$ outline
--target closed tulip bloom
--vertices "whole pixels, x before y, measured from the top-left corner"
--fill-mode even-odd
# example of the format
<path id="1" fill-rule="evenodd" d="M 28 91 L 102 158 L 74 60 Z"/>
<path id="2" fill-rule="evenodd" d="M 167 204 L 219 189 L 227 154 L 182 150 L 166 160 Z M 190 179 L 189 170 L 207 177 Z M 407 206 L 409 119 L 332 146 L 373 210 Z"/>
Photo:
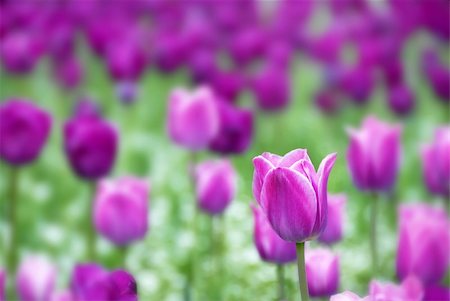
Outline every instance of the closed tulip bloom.
<path id="1" fill-rule="evenodd" d="M 131 177 L 127 177 L 114 180 L 102 180 L 98 187 L 94 205 L 94 213 L 93 217 L 96 230 L 107 239 L 117 245 L 127 245 L 133 242 L 144 238 L 148 230 L 149 225 L 148 211 L 149 193 L 150 189 L 149 185 L 145 180 Z"/>
<path id="2" fill-rule="evenodd" d="M 328 297 L 336 293 L 339 286 L 339 258 L 329 250 L 325 249 L 307 249 L 305 256 L 306 274 L 309 293 L 310 297 Z"/>
<path id="3" fill-rule="evenodd" d="M 218 133 L 211 142 L 209 148 L 214 151 L 224 154 L 239 153 L 245 152 L 247 150 L 251 143 L 253 131 L 253 115 L 251 111 L 246 109 L 240 109 L 225 101 L 218 101 L 220 124 Z"/>
<path id="4" fill-rule="evenodd" d="M 83 115 L 74 117 L 65 124 L 64 129 L 64 145 L 67 157 L 75 173 L 80 177 L 84 179 L 93 180 L 106 176 L 112 168 L 116 157 L 118 141 L 118 134 L 114 126 L 98 117 L 94 116 L 85 116 Z"/>
<path id="5" fill-rule="evenodd" d="M 390 107 L 392 111 L 398 115 L 408 115 L 414 110 L 415 106 L 415 97 L 412 90 L 408 86 L 404 84 L 400 84 L 389 88 L 388 102 Z"/>
<path id="6" fill-rule="evenodd" d="M 446 301 L 450 300 L 450 288 L 436 285 L 432 285 L 432 286 L 427 287 L 426 286 L 423 300 L 426 301 L 434 301 L 439 300 Z"/>
<path id="7" fill-rule="evenodd" d="M 2 39 L 2 43 L 0 43 L 0 57 L 2 64 L 6 71 L 15 74 L 25 74 L 31 72 L 34 68 L 42 52 L 42 45 L 36 38 L 34 35 L 28 32 L 22 32 L 18 31 L 9 34 Z"/>
<path id="8" fill-rule="evenodd" d="M 328 195 L 328 213 L 327 222 L 325 227 L 323 231 L 318 238 L 319 241 L 328 244 L 332 244 L 337 242 L 341 240 L 343 235 L 344 222 L 345 214 L 345 206 L 347 201 L 347 197 L 343 194 L 337 195 Z"/>
<path id="9" fill-rule="evenodd" d="M 336 157 L 335 153 L 329 155 L 321 162 L 317 173 L 305 149 L 297 149 L 290 152 L 283 157 L 269 153 L 265 153 L 252 159 L 255 168 L 253 179 L 253 193 L 255 198 L 261 206 L 274 230 L 284 240 L 295 242 L 302 242 L 313 239 L 321 233 L 326 225 L 327 213 L 327 189 L 328 177 L 334 164 Z"/>
<path id="10" fill-rule="evenodd" d="M 22 301 L 48 300 L 53 292 L 57 275 L 56 269 L 46 258 L 38 256 L 29 256 L 22 261 L 18 269 L 16 280 L 16 286 L 17 294 Z"/>
<path id="11" fill-rule="evenodd" d="M 276 66 L 268 66 L 251 81 L 251 87 L 256 99 L 257 104 L 262 110 L 273 111 L 282 110 L 289 105 L 291 98 L 290 90 L 291 88 L 288 73 L 288 71 L 283 68 Z"/>
<path id="12" fill-rule="evenodd" d="M 19 99 L 10 99 L 0 105 L 0 158 L 12 165 L 21 165 L 28 164 L 35 160 L 40 154 L 48 138 L 50 132 L 52 120 L 49 114 L 35 105 L 30 101 Z"/>
<path id="13" fill-rule="evenodd" d="M 350 144 L 347 151 L 347 157 L 348 165 L 353 181 L 358 188 L 362 190 L 377 191 L 388 191 L 392 189 L 395 184 L 400 162 L 401 150 L 400 138 L 401 132 L 401 125 L 390 125 L 379 120 L 372 116 L 369 116 L 363 121 L 361 130 L 349 129 L 348 133 L 350 137 Z"/>
<path id="14" fill-rule="evenodd" d="M 440 59 L 439 55 L 437 51 L 433 49 L 427 49 L 423 52 L 422 57 L 421 68 L 436 95 L 442 100 L 446 102 L 450 101 L 450 70 Z"/>
<path id="15" fill-rule="evenodd" d="M 344 71 L 341 80 L 342 89 L 348 96 L 352 101 L 358 104 L 363 104 L 369 101 L 375 86 L 375 78 L 371 68 L 361 65 Z"/>
<path id="16" fill-rule="evenodd" d="M 314 103 L 319 110 L 324 113 L 331 115 L 337 112 L 342 107 L 343 103 L 340 97 L 337 92 L 332 90 L 326 89 L 325 89 L 318 91 L 318 92 L 315 96 Z"/>
<path id="17" fill-rule="evenodd" d="M 296 248 L 295 243 L 285 241 L 279 237 L 277 233 L 273 230 L 264 213 L 258 205 L 252 205 L 252 207 L 254 218 L 254 243 L 261 259 L 264 261 L 277 264 L 284 264 L 296 261 Z"/>
<path id="18" fill-rule="evenodd" d="M 450 127 L 439 127 L 435 132 L 434 141 L 430 144 L 424 146 L 422 150 L 422 156 L 423 176 L 427 187 L 430 192 L 434 194 L 443 196 L 448 198 L 450 195 L 450 155 L 449 157 L 450 149 Z"/>
<path id="19" fill-rule="evenodd" d="M 407 278 L 399 285 L 391 283 L 385 283 L 373 280 L 369 286 L 369 300 L 392 301 L 400 300 L 411 301 L 421 301 L 424 295 L 424 291 L 421 282 L 415 277 L 412 276 Z"/>
<path id="20" fill-rule="evenodd" d="M 106 57 L 108 70 L 112 78 L 116 81 L 136 81 L 141 76 L 147 65 L 147 58 L 145 53 L 135 41 L 131 41 L 128 38 L 126 42 L 111 45 L 107 50 Z"/>
<path id="21" fill-rule="evenodd" d="M 55 63 L 54 69 L 54 73 L 55 79 L 63 88 L 71 90 L 71 89 L 75 89 L 82 83 L 84 75 L 84 70 L 82 65 L 80 61 L 75 57 L 69 57 Z"/>
<path id="22" fill-rule="evenodd" d="M 444 278 L 450 261 L 450 223 L 444 210 L 439 208 L 434 208 L 426 204 L 412 204 L 401 206 L 399 212 L 399 235 L 396 266 L 397 275 L 400 279 L 404 279 L 409 275 L 416 275 L 425 285 L 438 283 Z"/>
<path id="23" fill-rule="evenodd" d="M 232 102 L 235 102 L 244 88 L 246 84 L 246 80 L 245 76 L 238 71 L 234 70 L 221 70 L 217 69 L 212 75 L 211 81 L 211 85 L 217 95 L 223 98 Z"/>
<path id="24" fill-rule="evenodd" d="M 235 196 L 236 190 L 236 173 L 230 161 L 225 159 L 214 161 L 206 161 L 197 165 L 195 169 L 196 194 L 199 208 L 207 214 L 215 215 L 222 214 Z"/>
<path id="25" fill-rule="evenodd" d="M 346 292 L 341 293 L 331 296 L 330 301 L 371 301 L 369 297 L 362 298 L 355 294 L 355 293 L 348 291 L 344 291 Z"/>
<path id="26" fill-rule="evenodd" d="M 219 114 L 215 97 L 210 89 L 205 87 L 200 87 L 192 92 L 182 89 L 175 89 L 170 95 L 168 111 L 168 131 L 171 138 L 175 143 L 193 151 L 197 151 L 206 148 L 219 131 Z"/>

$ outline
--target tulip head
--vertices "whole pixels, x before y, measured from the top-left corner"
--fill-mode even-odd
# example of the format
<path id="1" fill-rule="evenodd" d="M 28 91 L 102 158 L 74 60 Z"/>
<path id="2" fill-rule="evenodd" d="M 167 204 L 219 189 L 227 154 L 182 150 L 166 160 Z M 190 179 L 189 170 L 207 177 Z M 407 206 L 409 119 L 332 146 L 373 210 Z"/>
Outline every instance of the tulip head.
<path id="1" fill-rule="evenodd" d="M 344 222 L 345 216 L 345 206 L 347 201 L 347 197 L 343 194 L 337 195 L 328 195 L 328 211 L 327 222 L 323 232 L 319 235 L 318 240 L 323 243 L 328 244 L 332 244 L 337 242 L 341 240 L 343 235 Z"/>
<path id="2" fill-rule="evenodd" d="M 388 99 L 389 105 L 392 111 L 398 115 L 407 115 L 411 113 L 414 109 L 415 105 L 415 97 L 412 90 L 407 86 L 403 84 L 399 84 L 389 88 L 389 94 Z"/>
<path id="3" fill-rule="evenodd" d="M 13 74 L 25 74 L 32 72 L 42 52 L 42 46 L 39 40 L 30 32 L 20 32 L 18 31 L 10 33 L 3 38 L 0 44 L 0 59 L 5 70 Z"/>
<path id="4" fill-rule="evenodd" d="M 327 217 L 327 188 L 328 178 L 336 158 L 336 154 L 330 154 L 322 161 L 317 173 L 305 149 L 297 149 L 290 152 L 283 157 L 269 153 L 265 153 L 252 159 L 255 168 L 253 179 L 253 193 L 273 228 L 278 235 L 285 240 L 295 242 L 303 242 L 317 237 L 324 229 Z"/>
<path id="5" fill-rule="evenodd" d="M 336 293 L 339 286 L 339 258 L 327 249 L 307 249 L 305 256 L 305 265 L 307 281 L 309 293 L 311 297 L 328 297 Z"/>
<path id="6" fill-rule="evenodd" d="M 50 132 L 52 120 L 49 114 L 35 105 L 30 101 L 18 99 L 12 99 L 0 105 L 0 158 L 12 165 L 23 165 L 28 164 L 35 160 L 40 154 L 48 138 Z"/>
<path id="7" fill-rule="evenodd" d="M 385 283 L 373 280 L 369 286 L 369 300 L 400 300 L 417 301 L 421 301 L 423 297 L 424 293 L 423 289 L 422 284 L 416 277 L 410 276 L 403 281 L 400 285 L 396 285 L 391 283 Z"/>
<path id="8" fill-rule="evenodd" d="M 48 300 L 53 292 L 55 285 L 57 270 L 46 258 L 38 256 L 30 256 L 21 262 L 16 277 L 16 286 L 17 294 L 21 300 L 25 301 L 44 300 Z"/>
<path id="9" fill-rule="evenodd" d="M 262 110 L 273 111 L 281 110 L 287 107 L 291 98 L 290 83 L 288 73 L 288 71 L 283 68 L 276 66 L 266 66 L 251 82 L 251 87 L 256 99 L 257 104 Z"/>
<path id="10" fill-rule="evenodd" d="M 134 241 L 142 239 L 146 234 L 148 230 L 148 211 L 149 185 L 145 180 L 130 177 L 126 177 L 115 180 L 102 180 L 99 184 L 95 200 L 93 217 L 95 227 L 98 232 L 116 245 L 128 245 Z"/>

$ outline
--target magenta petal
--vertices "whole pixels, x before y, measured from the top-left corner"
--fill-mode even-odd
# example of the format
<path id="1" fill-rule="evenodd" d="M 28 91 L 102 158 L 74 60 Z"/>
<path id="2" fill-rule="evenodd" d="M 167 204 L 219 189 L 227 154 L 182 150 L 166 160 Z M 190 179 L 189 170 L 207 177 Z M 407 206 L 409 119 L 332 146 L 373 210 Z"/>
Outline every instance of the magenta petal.
<path id="1" fill-rule="evenodd" d="M 364 133 L 358 132 L 349 128 L 348 132 L 350 136 L 350 144 L 347 153 L 347 160 L 350 171 L 354 182 L 358 188 L 363 189 L 367 189 L 368 175 L 368 166 L 369 164 L 365 149 L 365 138 Z"/>
<path id="2" fill-rule="evenodd" d="M 400 126 L 395 128 L 391 129 L 381 138 L 380 144 L 378 149 L 377 147 L 377 154 L 373 156 L 372 161 L 373 159 L 375 177 L 379 182 L 380 189 L 390 190 L 394 183 L 397 175 L 398 167 L 400 160 L 400 140 L 401 130 Z"/>
<path id="3" fill-rule="evenodd" d="M 327 188 L 328 178 L 332 168 L 335 162 L 337 154 L 333 153 L 325 157 L 322 161 L 319 167 L 317 175 L 318 181 L 318 193 L 317 197 L 318 203 L 318 216 L 316 220 L 315 233 L 316 231 L 321 232 L 326 224 L 327 210 L 328 206 L 327 201 Z"/>
<path id="4" fill-rule="evenodd" d="M 281 167 L 272 170 L 268 173 L 264 181 L 261 194 L 261 202 L 265 205 L 264 210 L 270 223 L 279 236 L 285 240 L 297 242 L 303 242 L 310 238 L 312 233 L 317 212 L 317 201 L 315 192 L 309 180 L 303 175 L 291 169 Z"/>
<path id="5" fill-rule="evenodd" d="M 261 202 L 260 196 L 261 194 L 261 190 L 266 176 L 269 171 L 274 168 L 274 166 L 264 155 L 253 158 L 253 163 L 255 168 L 253 178 L 253 194 L 255 198 L 260 205 L 261 207 L 266 208 L 265 207 Z"/>
<path id="6" fill-rule="evenodd" d="M 295 149 L 286 154 L 281 160 L 278 165 L 280 167 L 290 167 L 299 160 L 306 159 L 310 161 L 309 157 L 307 154 L 307 150 L 305 149 Z"/>

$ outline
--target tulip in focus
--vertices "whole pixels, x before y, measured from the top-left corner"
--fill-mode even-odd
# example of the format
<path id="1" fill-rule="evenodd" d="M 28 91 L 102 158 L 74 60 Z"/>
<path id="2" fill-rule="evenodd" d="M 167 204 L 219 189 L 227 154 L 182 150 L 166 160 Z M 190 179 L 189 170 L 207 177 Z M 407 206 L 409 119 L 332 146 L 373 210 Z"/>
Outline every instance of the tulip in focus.
<path id="1" fill-rule="evenodd" d="M 115 244 L 121 246 L 127 245 L 133 242 L 144 238 L 148 230 L 148 219 L 149 185 L 145 180 L 130 177 L 126 177 L 115 180 L 102 180 L 99 184 L 95 199 L 94 210 L 93 216 L 95 227 L 99 233 Z"/>
<path id="2" fill-rule="evenodd" d="M 450 222 L 444 210 L 439 208 L 434 208 L 429 205 L 423 203 L 415 204 L 401 205 L 399 212 L 399 235 L 396 267 L 398 279 L 404 279 L 409 275 L 415 275 L 426 285 L 439 283 L 445 277 L 450 261 Z"/>
<path id="3" fill-rule="evenodd" d="M 310 296 L 313 297 L 328 297 L 336 293 L 339 286 L 339 258 L 329 250 L 325 249 L 307 249 L 305 257 L 307 282 Z"/>
<path id="4" fill-rule="evenodd" d="M 37 159 L 41 152 L 48 138 L 50 132 L 52 120 L 49 114 L 35 105 L 30 101 L 19 99 L 10 99 L 0 105 L 0 158 L 10 164 L 18 166 L 28 164 Z"/>
<path id="5" fill-rule="evenodd" d="M 50 300 L 49 299 L 54 290 L 57 273 L 56 268 L 46 258 L 38 256 L 29 256 L 22 261 L 18 269 L 16 277 L 16 286 L 17 294 L 22 301 Z"/>
<path id="6" fill-rule="evenodd" d="M 318 238 L 318 242 L 319 241 L 326 244 L 332 244 L 338 242 L 342 239 L 343 233 L 345 213 L 345 206 L 347 202 L 347 197 L 343 193 L 338 195 L 328 195 L 328 213 L 327 222 L 325 227 L 323 231 Z"/>
<path id="7" fill-rule="evenodd" d="M 169 135 L 174 142 L 179 145 L 194 151 L 202 150 L 208 146 L 217 134 L 219 130 L 219 114 L 214 94 L 208 87 L 201 87 L 191 92 L 184 89 L 175 89 L 170 95 L 168 111 L 168 118 L 167 122 Z"/>
<path id="8" fill-rule="evenodd" d="M 395 300 L 416 301 L 421 301 L 423 297 L 424 293 L 422 285 L 420 281 L 416 278 L 411 276 L 405 279 L 400 285 L 396 285 L 391 283 L 385 283 L 377 281 L 372 281 L 369 286 L 369 300 L 382 300 L 391 301 Z"/>

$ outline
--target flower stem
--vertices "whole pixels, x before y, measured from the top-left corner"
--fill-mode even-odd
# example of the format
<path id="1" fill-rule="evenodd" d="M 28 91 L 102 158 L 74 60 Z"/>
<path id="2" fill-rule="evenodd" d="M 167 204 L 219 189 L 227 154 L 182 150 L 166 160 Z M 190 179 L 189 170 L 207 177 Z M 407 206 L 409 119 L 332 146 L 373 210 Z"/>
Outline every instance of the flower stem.
<path id="1" fill-rule="evenodd" d="M 96 183 L 97 182 L 93 181 L 89 183 L 88 206 L 86 220 L 87 231 L 86 234 L 86 239 L 87 261 L 95 261 L 96 252 L 95 248 L 96 238 L 95 232 L 93 224 L 93 212 L 95 192 L 96 187 Z"/>
<path id="2" fill-rule="evenodd" d="M 370 242 L 370 246 L 372 262 L 372 267 L 373 271 L 376 275 L 378 271 L 378 264 L 377 243 L 377 234 L 376 223 L 378 207 L 378 200 L 376 196 L 375 195 L 372 201 L 371 218 L 371 223 Z"/>
<path id="3" fill-rule="evenodd" d="M 123 246 L 118 246 L 118 247 L 120 254 L 120 268 L 126 269 L 126 261 L 128 246 L 126 245 L 121 245 Z"/>
<path id="4" fill-rule="evenodd" d="M 17 198 L 19 182 L 19 170 L 15 167 L 11 167 L 10 179 L 8 195 L 9 199 L 8 213 L 9 217 L 9 221 L 10 233 L 8 250 L 7 255 L 7 267 L 10 285 L 10 289 L 8 295 L 11 300 L 15 300 L 15 293 L 13 281 L 16 267 L 17 265 L 17 230 L 18 226 L 17 217 L 17 211 L 18 203 L 19 199 Z"/>
<path id="5" fill-rule="evenodd" d="M 278 300 L 280 301 L 285 300 L 285 287 L 284 270 L 284 266 L 281 264 L 277 264 L 277 270 L 278 288 Z"/>
<path id="6" fill-rule="evenodd" d="M 306 278 L 305 265 L 304 246 L 305 248 L 304 242 L 299 242 L 301 243 L 296 243 L 297 259 L 298 270 L 299 286 L 300 290 L 301 298 L 302 301 L 307 301 L 309 300 L 309 296 L 307 283 Z"/>

